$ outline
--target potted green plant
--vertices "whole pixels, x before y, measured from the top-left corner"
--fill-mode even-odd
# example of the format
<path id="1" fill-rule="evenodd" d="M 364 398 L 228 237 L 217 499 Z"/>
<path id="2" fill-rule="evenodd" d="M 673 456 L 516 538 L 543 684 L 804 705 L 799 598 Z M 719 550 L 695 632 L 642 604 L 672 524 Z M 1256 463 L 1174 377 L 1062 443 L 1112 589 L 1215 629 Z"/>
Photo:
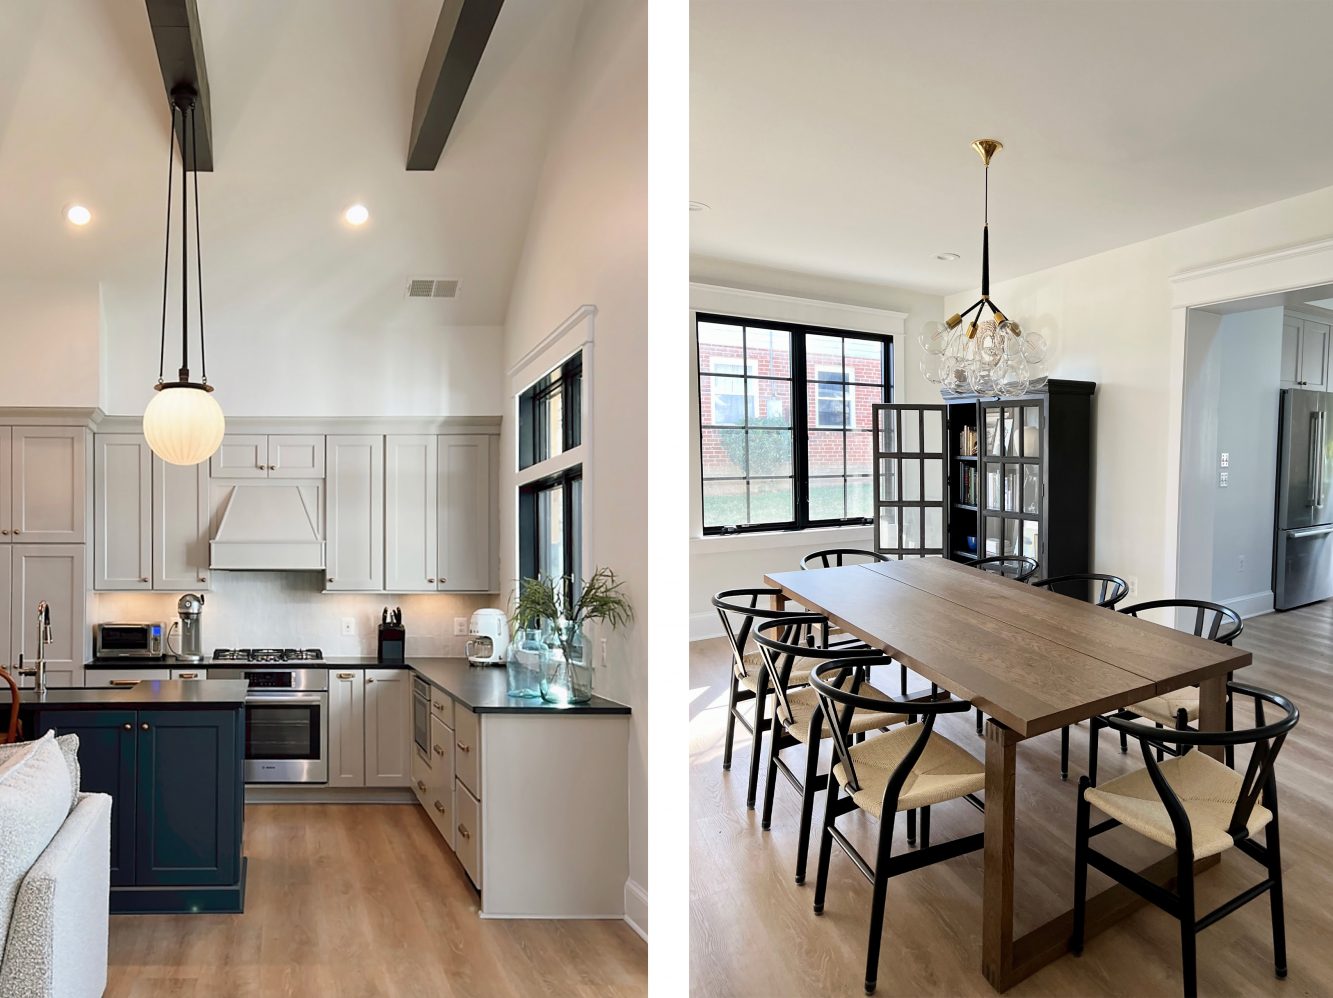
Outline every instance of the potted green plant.
<path id="1" fill-rule="evenodd" d="M 543 576 L 521 580 L 514 606 L 514 619 L 529 628 L 535 620 L 545 620 L 553 630 L 550 638 L 551 652 L 543 669 L 540 690 L 542 698 L 552 703 L 579 703 L 588 701 L 592 694 L 592 668 L 585 651 L 583 628 L 587 622 L 603 622 L 613 628 L 622 627 L 633 620 L 633 609 L 623 591 L 623 584 L 610 568 L 598 567 L 591 576 L 583 580 L 575 596 L 573 578 Z"/>

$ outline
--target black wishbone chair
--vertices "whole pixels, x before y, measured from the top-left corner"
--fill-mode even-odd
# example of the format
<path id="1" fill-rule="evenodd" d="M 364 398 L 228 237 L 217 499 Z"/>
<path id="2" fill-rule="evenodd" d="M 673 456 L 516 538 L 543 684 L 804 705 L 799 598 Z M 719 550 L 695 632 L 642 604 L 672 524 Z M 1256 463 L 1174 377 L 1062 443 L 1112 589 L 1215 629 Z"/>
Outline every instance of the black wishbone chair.
<path id="1" fill-rule="evenodd" d="M 890 561 L 889 557 L 874 550 L 850 548 L 832 548 L 813 551 L 801 558 L 800 566 L 803 570 L 839 567 L 850 564 L 863 564 Z M 829 646 L 847 645 L 860 643 L 855 637 L 843 634 L 838 629 L 832 628 Z M 900 691 L 902 696 L 908 696 L 908 670 L 906 665 L 900 663 Z"/>
<path id="2" fill-rule="evenodd" d="M 971 566 L 980 570 L 1026 583 L 1039 572 L 1039 563 L 1034 559 L 1024 555 L 1011 554 L 984 558 L 971 562 Z M 984 715 L 980 708 L 976 708 L 975 714 L 976 732 L 978 736 L 983 735 L 984 725 Z"/>
<path id="3" fill-rule="evenodd" d="M 1206 601 L 1181 598 L 1151 601 L 1121 608 L 1117 611 L 1137 618 L 1140 612 L 1153 609 L 1194 610 L 1193 635 L 1230 646 L 1243 632 L 1243 622 L 1237 612 L 1224 605 Z M 1190 686 L 1128 706 L 1125 713 L 1155 721 L 1158 727 L 1172 726 L 1179 730 L 1188 730 L 1190 722 L 1199 718 L 1199 687 Z M 1101 718 L 1093 718 L 1090 722 L 1092 741 L 1096 740 L 1100 728 L 1105 726 Z M 1095 751 L 1090 756 L 1089 777 L 1096 784 Z M 1229 695 L 1226 704 L 1226 726 L 1231 728 L 1232 708 Z M 1128 752 L 1127 734 L 1120 731 L 1121 752 Z M 1233 765 L 1233 747 L 1226 745 L 1227 766 Z M 1159 746 L 1159 760 L 1173 750 L 1166 746 Z"/>
<path id="4" fill-rule="evenodd" d="M 1196 934 L 1265 892 L 1269 892 L 1276 977 L 1284 978 L 1287 972 L 1275 763 L 1285 738 L 1299 721 L 1299 710 L 1283 695 L 1231 681 L 1227 693 L 1254 698 L 1256 727 L 1240 731 L 1204 732 L 1148 727 L 1122 711 L 1105 717 L 1103 723 L 1139 741 L 1146 767 L 1094 787 L 1087 776 L 1080 778 L 1076 825 L 1074 918 L 1070 945 L 1075 955 L 1083 952 L 1088 870 L 1089 866 L 1118 881 L 1178 919 L 1181 924 L 1183 991 L 1187 998 L 1197 995 Z M 1234 847 L 1266 868 L 1267 878 L 1201 917 L 1195 917 L 1194 862 Z M 1155 885 L 1090 847 L 1090 838 L 1122 824 L 1177 852 L 1175 893 Z M 1254 746 L 1244 776 L 1196 749 L 1207 746 L 1245 746 Z M 1150 749 L 1167 743 L 1179 746 L 1179 753 L 1160 763 Z M 1283 712 L 1282 718 L 1268 724 L 1263 714 L 1267 703 Z M 1108 819 L 1090 827 L 1090 807 L 1110 815 Z M 1254 840 L 1264 830 L 1264 845 Z"/>
<path id="5" fill-rule="evenodd" d="M 781 589 L 760 587 L 726 590 L 715 595 L 711 603 L 717 610 L 732 653 L 733 662 L 729 684 L 728 715 L 724 741 L 723 770 L 730 770 L 736 720 L 752 735 L 750 767 L 747 786 L 747 808 L 753 809 L 755 805 L 768 698 L 771 691 L 768 674 L 759 651 L 751 646 L 752 629 L 757 621 L 809 616 L 806 610 L 779 610 L 759 605 L 760 601 L 783 595 Z M 813 663 L 794 663 L 788 681 L 793 685 L 804 685 Z M 746 718 L 740 706 L 751 700 L 754 704 L 753 720 Z M 827 635 L 823 634 L 820 644 L 827 645 Z"/>
<path id="6" fill-rule="evenodd" d="M 1091 603 L 1100 608 L 1112 609 L 1129 594 L 1129 586 L 1125 580 L 1115 575 L 1089 573 L 1059 576 L 1029 583 L 1034 587 L 1042 588 L 1086 602 Z M 1066 781 L 1068 774 L 1069 746 L 1069 725 L 1061 728 L 1061 751 L 1060 778 Z"/>
<path id="7" fill-rule="evenodd" d="M 754 640 L 760 649 L 775 696 L 761 827 L 770 828 L 776 779 L 780 771 L 802 796 L 795 877 L 797 884 L 804 883 L 815 793 L 827 787 L 828 776 L 817 771 L 825 723 L 818 696 L 812 688 L 790 689 L 790 675 L 797 662 L 817 665 L 830 660 L 864 663 L 856 682 L 862 698 L 873 706 L 853 713 L 847 720 L 848 734 L 864 737 L 864 733 L 908 721 L 908 712 L 889 708 L 898 706 L 890 697 L 863 680 L 869 666 L 893 662 L 884 652 L 867 647 L 814 647 L 828 620 L 819 614 L 807 614 L 797 619 L 768 621 L 755 628 Z M 779 755 L 782 749 L 804 744 L 807 753 L 803 775 L 798 776 Z M 915 815 L 909 816 L 909 836 L 915 840 Z"/>
<path id="8" fill-rule="evenodd" d="M 827 716 L 836 719 L 831 729 L 836 761 L 830 773 L 821 835 L 814 903 L 815 914 L 823 913 L 832 846 L 835 842 L 873 886 L 865 982 L 866 994 L 875 992 L 888 881 L 892 877 L 984 847 L 983 831 L 933 846 L 929 845 L 929 807 L 961 797 L 984 812 L 984 803 L 975 795 L 985 787 L 984 764 L 933 728 L 937 715 L 969 710 L 970 703 L 945 697 L 896 702 L 920 721 L 853 743 L 849 725 L 856 710 L 876 709 L 879 701 L 865 697 L 858 689 L 859 660 L 836 660 L 818 665 L 809 678 Z M 836 826 L 837 818 L 857 809 L 880 820 L 877 849 L 873 868 Z M 912 853 L 892 856 L 895 815 L 904 810 L 910 817 L 918 808 L 921 812 L 921 847 Z"/>

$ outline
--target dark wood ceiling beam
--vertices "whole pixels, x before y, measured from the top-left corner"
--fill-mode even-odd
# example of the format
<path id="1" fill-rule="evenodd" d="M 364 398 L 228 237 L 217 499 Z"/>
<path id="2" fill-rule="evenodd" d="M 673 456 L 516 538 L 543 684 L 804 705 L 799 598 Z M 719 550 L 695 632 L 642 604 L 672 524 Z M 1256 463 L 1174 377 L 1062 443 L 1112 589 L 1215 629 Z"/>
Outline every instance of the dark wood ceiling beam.
<path id="1" fill-rule="evenodd" d="M 503 4 L 503 0 L 445 0 L 428 51 L 416 92 L 407 162 L 407 170 L 433 170 L 439 161 Z"/>
<path id="2" fill-rule="evenodd" d="M 213 171 L 213 153 L 209 91 L 200 24 L 195 0 L 146 0 L 148 16 L 168 101 L 175 87 L 183 85 L 192 87 L 197 93 L 195 132 L 196 149 L 187 143 L 186 129 L 181 119 L 176 122 L 177 141 L 181 150 L 191 149 L 185 164 L 187 170 Z"/>

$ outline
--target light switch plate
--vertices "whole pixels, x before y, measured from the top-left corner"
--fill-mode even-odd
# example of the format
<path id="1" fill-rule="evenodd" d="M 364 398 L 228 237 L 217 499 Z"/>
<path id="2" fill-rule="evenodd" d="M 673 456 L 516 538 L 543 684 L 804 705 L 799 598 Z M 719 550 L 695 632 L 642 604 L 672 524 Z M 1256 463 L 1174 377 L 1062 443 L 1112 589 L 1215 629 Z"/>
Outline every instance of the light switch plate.
<path id="1" fill-rule="evenodd" d="M 1229 468 L 1229 452 L 1221 452 L 1220 457 L 1220 467 L 1225 468 Z"/>
<path id="2" fill-rule="evenodd" d="M 1220 488 L 1225 488 L 1229 487 L 1229 473 L 1223 470 L 1219 475 L 1219 481 L 1218 483 Z"/>
<path id="3" fill-rule="evenodd" d="M 462 617 L 454 617 L 454 628 L 453 632 L 455 636 L 465 636 L 468 632 L 468 618 Z"/>
<path id="4" fill-rule="evenodd" d="M 356 622 L 354 617 L 345 617 L 341 619 L 341 634 L 344 636 L 354 636 L 356 633 Z"/>
<path id="5" fill-rule="evenodd" d="M 1125 580 L 1128 586 L 1128 593 L 1129 597 L 1137 597 L 1138 593 L 1138 581 L 1136 576 L 1124 576 Z"/>

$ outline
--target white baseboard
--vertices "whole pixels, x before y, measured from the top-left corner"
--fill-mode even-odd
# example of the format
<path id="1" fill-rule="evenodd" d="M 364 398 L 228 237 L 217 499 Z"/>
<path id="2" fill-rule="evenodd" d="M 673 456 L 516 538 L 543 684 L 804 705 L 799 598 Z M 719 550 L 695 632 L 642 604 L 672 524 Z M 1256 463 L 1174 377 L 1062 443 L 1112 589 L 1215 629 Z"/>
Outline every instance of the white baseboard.
<path id="1" fill-rule="evenodd" d="M 1270 590 L 1220 599 L 1216 601 L 1234 610 L 1243 618 L 1248 618 L 1273 612 L 1275 599 L 1273 591 Z"/>
<path id="2" fill-rule="evenodd" d="M 417 804 L 416 798 L 410 788 L 329 787 L 322 785 L 250 785 L 245 788 L 245 802 L 250 803 L 302 804 Z"/>
<path id="3" fill-rule="evenodd" d="M 724 636 L 724 634 L 719 616 L 716 610 L 711 609 L 707 611 L 691 614 L 689 621 L 689 640 L 694 641 Z"/>
<path id="4" fill-rule="evenodd" d="M 625 914 L 624 919 L 629 926 L 647 942 L 648 938 L 648 898 L 646 890 L 630 877 L 625 884 L 624 894 Z"/>

